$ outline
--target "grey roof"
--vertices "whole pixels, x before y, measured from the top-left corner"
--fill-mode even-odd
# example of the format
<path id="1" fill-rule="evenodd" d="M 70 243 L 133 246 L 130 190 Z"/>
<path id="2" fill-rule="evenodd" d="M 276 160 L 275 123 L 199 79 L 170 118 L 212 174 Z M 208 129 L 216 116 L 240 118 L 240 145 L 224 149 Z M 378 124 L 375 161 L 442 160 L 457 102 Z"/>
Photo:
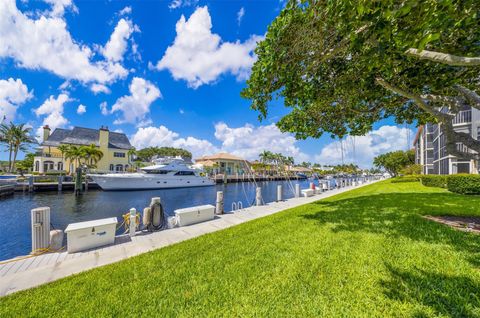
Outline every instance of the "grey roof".
<path id="1" fill-rule="evenodd" d="M 71 130 L 63 129 L 58 128 L 49 136 L 47 140 L 42 143 L 42 145 L 49 146 L 57 146 L 61 144 L 89 145 L 94 144 L 99 147 L 99 130 L 95 129 L 86 128 L 80 127 L 75 127 Z M 131 149 L 132 147 L 126 135 L 122 133 L 113 132 L 109 132 L 109 143 L 108 147 L 118 149 Z"/>

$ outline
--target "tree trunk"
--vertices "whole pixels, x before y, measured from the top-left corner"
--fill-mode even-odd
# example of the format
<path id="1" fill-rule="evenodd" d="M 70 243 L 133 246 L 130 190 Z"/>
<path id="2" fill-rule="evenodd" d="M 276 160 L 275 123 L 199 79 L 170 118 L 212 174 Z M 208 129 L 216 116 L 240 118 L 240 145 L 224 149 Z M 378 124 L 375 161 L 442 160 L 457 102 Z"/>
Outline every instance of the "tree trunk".
<path id="1" fill-rule="evenodd" d="M 16 147 L 15 146 L 13 154 L 12 169 L 16 168 L 15 167 L 16 159 L 18 152 L 18 148 Z"/>

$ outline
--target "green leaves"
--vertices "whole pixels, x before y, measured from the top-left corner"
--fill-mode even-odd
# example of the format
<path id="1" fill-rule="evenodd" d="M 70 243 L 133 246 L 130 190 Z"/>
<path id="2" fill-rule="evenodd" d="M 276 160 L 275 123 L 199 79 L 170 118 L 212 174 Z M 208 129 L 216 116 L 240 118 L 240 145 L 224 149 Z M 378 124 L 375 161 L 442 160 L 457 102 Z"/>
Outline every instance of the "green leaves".
<path id="1" fill-rule="evenodd" d="M 445 94 L 453 84 L 468 84 L 478 76 L 478 68 L 453 67 L 408 57 L 403 53 L 409 48 L 426 49 L 466 56 L 480 55 L 480 21 L 476 16 L 480 9 L 480 2 L 472 0 L 423 0 L 390 0 L 380 1 L 358 0 L 339 1 L 304 1 L 301 6 L 292 0 L 269 27 L 264 41 L 260 42 L 255 52 L 258 57 L 246 86 L 240 95 L 252 101 L 251 108 L 257 111 L 262 119 L 267 117 L 272 100 L 279 99 L 292 110 L 276 124 L 281 130 L 295 133 L 297 138 L 318 137 L 327 132 L 335 136 L 366 134 L 376 121 L 392 116 L 400 123 L 424 122 L 433 118 L 403 97 L 393 94 L 377 85 L 375 78 L 381 77 L 393 85 L 417 95 L 427 93 Z"/>

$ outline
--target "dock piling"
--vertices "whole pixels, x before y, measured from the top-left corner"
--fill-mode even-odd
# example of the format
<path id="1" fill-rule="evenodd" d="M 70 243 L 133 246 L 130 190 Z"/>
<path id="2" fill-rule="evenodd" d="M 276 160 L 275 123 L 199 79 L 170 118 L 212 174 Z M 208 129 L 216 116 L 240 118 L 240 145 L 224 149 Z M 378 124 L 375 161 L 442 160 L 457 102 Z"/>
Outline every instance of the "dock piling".
<path id="1" fill-rule="evenodd" d="M 28 180 L 28 190 L 29 192 L 33 192 L 34 188 L 34 176 L 30 176 Z"/>
<path id="2" fill-rule="evenodd" d="M 137 212 L 135 208 L 131 208 L 130 210 L 129 221 L 130 219 L 129 230 L 129 235 L 130 237 L 134 237 L 136 234 L 136 222 Z"/>
<path id="3" fill-rule="evenodd" d="M 283 189 L 282 185 L 277 185 L 277 202 L 283 201 L 282 197 Z"/>
<path id="4" fill-rule="evenodd" d="M 79 195 L 82 189 L 82 170 L 81 168 L 77 168 L 76 170 L 76 174 L 75 183 L 74 192 L 76 196 Z"/>
<path id="5" fill-rule="evenodd" d="M 60 192 L 62 191 L 63 183 L 63 177 L 61 174 L 58 178 L 58 191 Z"/>
<path id="6" fill-rule="evenodd" d="M 299 198 L 300 196 L 300 184 L 296 183 L 295 186 L 295 198 Z"/>
<path id="7" fill-rule="evenodd" d="M 258 206 L 262 205 L 262 198 L 261 187 L 257 187 L 256 190 L 256 205 Z"/>
<path id="8" fill-rule="evenodd" d="M 224 214 L 224 200 L 223 191 L 217 191 L 216 202 L 216 214 L 219 215 Z"/>

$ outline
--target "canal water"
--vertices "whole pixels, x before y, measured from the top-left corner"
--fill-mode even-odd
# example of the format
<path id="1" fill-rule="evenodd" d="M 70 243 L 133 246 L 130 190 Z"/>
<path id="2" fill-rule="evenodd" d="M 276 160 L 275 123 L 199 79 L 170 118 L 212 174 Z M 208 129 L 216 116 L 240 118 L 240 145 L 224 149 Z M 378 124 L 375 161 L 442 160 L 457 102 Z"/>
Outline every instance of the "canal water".
<path id="1" fill-rule="evenodd" d="M 140 211 L 149 204 L 152 197 L 160 197 L 168 215 L 173 215 L 175 209 L 207 204 L 215 205 L 216 191 L 224 191 L 225 211 L 230 211 L 233 202 L 241 201 L 244 207 L 250 206 L 255 201 L 255 184 L 250 182 L 195 188 L 167 189 L 143 191 L 113 191 L 107 192 L 99 190 L 92 190 L 79 196 L 75 197 L 71 191 L 66 191 L 62 193 L 52 192 L 39 192 L 32 194 L 23 194 L 17 193 L 12 197 L 0 200 L 0 261 L 21 255 L 28 254 L 31 250 L 31 223 L 30 210 L 37 207 L 47 206 L 51 208 L 51 222 L 53 227 L 64 230 L 69 223 L 86 221 L 116 216 L 120 222 L 122 215 L 128 212 L 133 207 Z M 295 183 L 299 182 L 302 189 L 308 187 L 310 181 L 306 180 L 300 181 L 270 181 L 257 183 L 262 189 L 263 200 L 267 203 L 276 200 L 277 184 L 283 184 L 283 198 L 290 198 L 294 196 L 293 188 Z"/>

